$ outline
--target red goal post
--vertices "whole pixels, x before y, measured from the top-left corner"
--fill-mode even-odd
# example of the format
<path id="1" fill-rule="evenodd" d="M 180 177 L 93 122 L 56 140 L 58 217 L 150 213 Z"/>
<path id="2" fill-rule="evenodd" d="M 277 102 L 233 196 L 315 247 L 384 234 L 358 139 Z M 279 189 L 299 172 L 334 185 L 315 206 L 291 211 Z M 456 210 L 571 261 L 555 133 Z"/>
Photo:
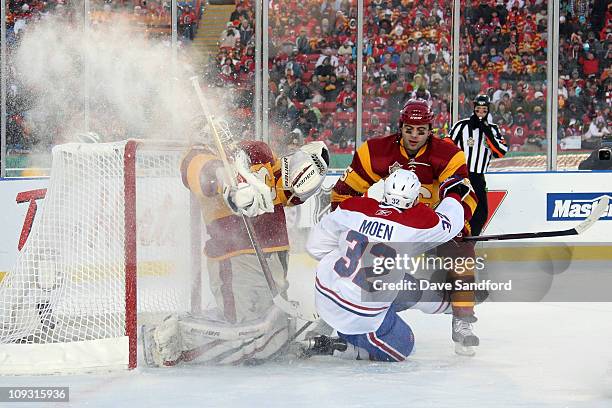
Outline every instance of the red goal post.
<path id="1" fill-rule="evenodd" d="M 123 142 L 96 144 L 65 144 L 53 148 L 53 163 L 48 190 L 27 242 L 19 254 L 15 267 L 0 283 L 0 374 L 38 374 L 82 372 L 137 367 L 138 324 L 158 320 L 170 313 L 199 311 L 201 307 L 201 219 L 197 202 L 183 185 L 179 165 L 187 145 L 173 142 L 128 140 Z"/>

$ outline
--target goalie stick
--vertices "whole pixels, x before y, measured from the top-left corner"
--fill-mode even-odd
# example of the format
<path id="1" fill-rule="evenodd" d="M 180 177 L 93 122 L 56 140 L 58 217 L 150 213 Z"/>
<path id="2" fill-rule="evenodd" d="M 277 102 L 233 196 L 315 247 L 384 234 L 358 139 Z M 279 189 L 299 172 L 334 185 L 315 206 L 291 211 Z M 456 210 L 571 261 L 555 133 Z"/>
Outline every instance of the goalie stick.
<path id="1" fill-rule="evenodd" d="M 279 291 L 268 264 L 265 258 L 263 250 L 258 242 L 252 222 L 249 218 L 242 214 L 242 219 L 246 228 L 248 235 L 262 269 L 268 286 L 271 292 L 274 304 L 287 314 L 308 321 L 314 321 L 318 317 L 304 314 L 299 310 L 299 303 L 285 299 Z M 200 85 L 198 76 L 192 76 L 191 81 L 203 112 L 212 131 L 215 145 L 223 164 L 224 170 L 229 183 L 233 186 L 236 186 L 236 180 L 234 179 L 232 170 L 212 116 L 207 106 Z"/>
<path id="2" fill-rule="evenodd" d="M 601 217 L 608 207 L 609 201 L 608 197 L 604 196 L 598 203 L 587 218 L 575 227 L 570 229 L 553 231 L 531 232 L 515 233 L 466 237 L 463 238 L 464 241 L 487 241 L 502 240 L 523 239 L 536 238 L 553 237 L 579 235 L 587 230 Z"/>

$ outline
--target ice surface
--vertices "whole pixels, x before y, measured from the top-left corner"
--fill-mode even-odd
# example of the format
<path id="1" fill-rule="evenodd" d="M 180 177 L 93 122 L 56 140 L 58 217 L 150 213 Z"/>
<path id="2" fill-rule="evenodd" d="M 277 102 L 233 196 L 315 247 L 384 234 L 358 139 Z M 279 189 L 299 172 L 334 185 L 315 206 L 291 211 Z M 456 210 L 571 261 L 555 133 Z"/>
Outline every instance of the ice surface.
<path id="1" fill-rule="evenodd" d="M 450 338 L 450 316 L 426 315 L 419 312 L 409 312 L 404 315 L 415 331 L 416 349 L 414 356 L 406 363 L 396 364 L 341 360 L 330 357 L 321 357 L 303 361 L 277 362 L 254 367 L 183 367 L 164 369 L 139 368 L 131 372 L 89 375 L 41 377 L 2 377 L 2 385 L 70 386 L 70 406 L 105 407 L 293 407 L 442 407 L 460 408 L 465 407 L 552 407 L 612 407 L 612 372 L 605 376 L 612 362 L 612 303 L 488 303 L 479 306 L 477 310 L 480 321 L 474 326 L 482 341 L 475 358 L 455 356 Z M 311 297 L 308 267 L 292 277 L 294 294 L 302 291 L 302 299 Z M 601 262 L 589 264 L 591 268 L 610 270 L 610 264 Z M 297 284 L 301 278 L 307 282 Z"/>

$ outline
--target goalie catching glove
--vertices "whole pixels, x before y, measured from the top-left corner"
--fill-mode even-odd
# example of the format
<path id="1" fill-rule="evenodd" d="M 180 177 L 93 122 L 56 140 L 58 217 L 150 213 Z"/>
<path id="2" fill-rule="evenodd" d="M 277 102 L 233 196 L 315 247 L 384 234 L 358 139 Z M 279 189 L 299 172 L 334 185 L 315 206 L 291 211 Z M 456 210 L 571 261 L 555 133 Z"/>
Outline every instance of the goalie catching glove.
<path id="1" fill-rule="evenodd" d="M 304 145 L 293 154 L 280 158 L 283 189 L 291 191 L 291 197 L 297 197 L 303 202 L 318 191 L 324 180 L 328 170 L 329 160 L 329 152 L 324 142 L 318 141 Z M 236 156 L 234 162 L 235 168 L 244 181 L 234 186 L 224 183 L 223 196 L 229 208 L 236 214 L 242 214 L 249 217 L 254 217 L 264 213 L 275 211 L 270 187 L 250 171 L 250 164 L 246 153 L 239 151 Z"/>
<path id="2" fill-rule="evenodd" d="M 439 190 L 440 194 L 440 199 L 446 198 L 449 194 L 454 193 L 458 195 L 461 202 L 465 199 L 473 189 L 469 180 L 469 179 L 456 176 L 451 176 L 440 184 Z"/>
<path id="3" fill-rule="evenodd" d="M 324 180 L 328 170 L 329 162 L 329 152 L 327 147 L 323 141 L 314 141 L 303 146 L 290 156 L 281 157 L 281 173 L 283 181 L 283 189 L 291 191 L 292 195 L 297 197 L 303 202 L 318 191 Z"/>

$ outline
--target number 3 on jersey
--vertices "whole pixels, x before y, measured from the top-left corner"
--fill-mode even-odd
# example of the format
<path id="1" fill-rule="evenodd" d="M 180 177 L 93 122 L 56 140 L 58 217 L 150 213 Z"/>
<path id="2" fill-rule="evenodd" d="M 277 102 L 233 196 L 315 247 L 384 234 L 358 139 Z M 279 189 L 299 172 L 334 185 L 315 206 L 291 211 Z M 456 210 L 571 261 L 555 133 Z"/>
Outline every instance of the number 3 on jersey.
<path id="1" fill-rule="evenodd" d="M 346 255 L 338 260 L 335 264 L 334 269 L 337 274 L 343 277 L 349 277 L 354 273 L 368 243 L 368 238 L 364 235 L 354 230 L 350 230 L 345 238 L 349 243 L 347 250 Z"/>
<path id="2" fill-rule="evenodd" d="M 338 259 L 334 266 L 334 271 L 342 277 L 349 277 L 354 274 L 352 282 L 366 291 L 371 292 L 375 291 L 372 285 L 368 278 L 384 275 L 390 272 L 386 270 L 381 273 L 375 273 L 372 266 L 361 267 L 355 275 L 356 269 L 368 245 L 369 241 L 366 236 L 354 230 L 350 230 L 347 234 L 346 239 L 349 243 L 347 250 L 346 255 Z M 376 243 L 371 248 L 369 252 L 374 257 L 389 257 L 393 258 L 397 255 L 395 249 L 383 243 Z"/>

